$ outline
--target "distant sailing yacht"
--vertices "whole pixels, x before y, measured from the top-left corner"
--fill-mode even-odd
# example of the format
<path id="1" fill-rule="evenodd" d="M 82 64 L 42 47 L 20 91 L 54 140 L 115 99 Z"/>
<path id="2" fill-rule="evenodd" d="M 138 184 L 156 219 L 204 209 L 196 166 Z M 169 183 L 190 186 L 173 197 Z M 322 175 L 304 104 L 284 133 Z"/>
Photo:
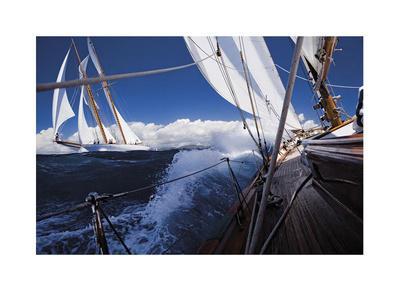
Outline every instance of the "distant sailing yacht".
<path id="1" fill-rule="evenodd" d="M 69 119 L 75 116 L 71 106 L 68 100 L 67 93 L 65 88 L 58 88 L 54 90 L 53 99 L 53 107 L 52 114 L 54 134 L 54 142 L 66 146 L 79 148 L 84 151 L 126 151 L 149 150 L 149 147 L 143 145 L 142 142 L 132 130 L 117 109 L 110 92 L 108 81 L 102 81 L 102 88 L 105 94 L 107 102 L 117 126 L 118 130 L 114 137 L 104 125 L 99 113 L 99 106 L 95 100 L 92 89 L 90 85 L 82 85 L 79 102 L 78 117 L 78 131 L 79 143 L 69 141 L 61 140 L 59 132 L 60 126 Z M 89 54 L 85 59 L 81 60 L 74 42 L 72 42 L 79 64 L 79 75 L 80 79 L 87 79 L 86 69 L 90 57 L 100 77 L 104 76 L 104 72 L 101 66 L 93 44 L 89 37 L 87 40 Z M 85 117 L 84 106 L 88 106 L 92 114 L 97 125 L 96 129 L 89 127 Z M 70 51 L 69 49 L 62 64 L 57 78 L 57 82 L 61 82 L 65 80 L 66 63 L 67 63 Z"/>

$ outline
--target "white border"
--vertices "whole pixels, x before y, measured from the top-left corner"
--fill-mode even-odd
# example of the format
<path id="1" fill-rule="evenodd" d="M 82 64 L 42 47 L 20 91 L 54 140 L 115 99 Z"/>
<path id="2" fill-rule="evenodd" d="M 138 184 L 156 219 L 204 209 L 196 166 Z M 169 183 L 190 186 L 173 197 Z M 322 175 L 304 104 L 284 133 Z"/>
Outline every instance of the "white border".
<path id="1" fill-rule="evenodd" d="M 249 1 L 202 0 L 198 1 L 80 1 L 60 1 L 8 1 L 2 3 L 1 31 L 1 92 L 2 104 L 1 119 L 2 129 L 1 158 L 2 162 L 1 183 L 2 188 L 0 242 L 2 277 L 0 284 L 2 290 L 122 290 L 126 288 L 152 290 L 170 288 L 174 290 L 258 290 L 262 289 L 327 290 L 393 289 L 397 285 L 399 236 L 398 217 L 399 200 L 398 179 L 398 122 L 399 94 L 397 89 L 399 64 L 397 53 L 399 47 L 398 26 L 398 8 L 389 1 L 380 1 L 374 6 L 361 1 Z M 364 35 L 366 136 L 365 141 L 365 256 L 138 256 L 134 257 L 122 256 L 103 257 L 95 256 L 35 256 L 35 44 L 35 35 L 209 35 Z"/>

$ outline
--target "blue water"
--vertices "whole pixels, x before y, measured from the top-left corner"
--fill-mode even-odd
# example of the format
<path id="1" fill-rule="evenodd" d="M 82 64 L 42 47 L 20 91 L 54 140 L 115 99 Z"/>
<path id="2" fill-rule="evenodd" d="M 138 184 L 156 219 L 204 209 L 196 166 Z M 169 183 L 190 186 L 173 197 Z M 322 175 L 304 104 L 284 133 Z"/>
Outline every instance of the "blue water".
<path id="1" fill-rule="evenodd" d="M 227 165 L 224 163 L 206 172 L 169 184 L 104 203 L 103 208 L 132 252 L 139 254 L 182 254 L 195 253 L 201 244 L 212 237 L 220 228 L 227 211 L 238 198 L 232 187 Z M 251 152 L 245 152 L 233 155 L 228 155 L 212 149 L 191 149 L 160 151 L 115 153 L 105 152 L 62 155 L 37 155 L 37 216 L 69 207 L 84 201 L 89 192 L 108 193 L 117 193 L 176 178 L 217 163 L 222 157 L 228 157 L 245 163 L 232 162 L 233 169 L 242 187 L 248 184 L 255 172 L 259 162 Z M 36 248 L 37 254 L 92 254 L 97 252 L 91 222 L 91 213 L 89 209 L 79 211 L 43 220 L 37 223 L 36 235 L 37 241 Z M 106 223 L 104 223 L 107 240 L 111 254 L 126 253 Z"/>

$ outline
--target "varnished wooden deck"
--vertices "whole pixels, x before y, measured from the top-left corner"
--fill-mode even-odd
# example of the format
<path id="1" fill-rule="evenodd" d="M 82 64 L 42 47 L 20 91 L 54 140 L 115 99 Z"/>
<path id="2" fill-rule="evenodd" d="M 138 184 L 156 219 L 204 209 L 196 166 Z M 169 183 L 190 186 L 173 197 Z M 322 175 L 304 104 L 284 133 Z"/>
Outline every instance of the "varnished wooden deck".
<path id="1" fill-rule="evenodd" d="M 288 215 L 275 236 L 266 252 L 270 254 L 362 254 L 363 250 L 363 228 L 362 221 L 350 213 L 328 195 L 314 187 L 310 181 L 297 196 Z M 265 224 L 266 233 L 269 233 L 282 213 L 289 201 L 293 193 L 310 172 L 300 161 L 300 156 L 291 159 L 283 163 L 274 176 L 272 188 L 272 193 L 283 198 L 283 205 L 278 208 L 268 208 Z"/>
<path id="2" fill-rule="evenodd" d="M 323 191 L 319 190 L 310 180 L 298 195 L 284 222 L 278 230 L 267 249 L 265 254 L 363 254 L 363 227 L 362 220 L 354 215 Z M 273 194 L 282 197 L 283 201 L 281 207 L 268 207 L 264 221 L 265 238 L 268 236 L 289 202 L 293 193 L 309 174 L 310 170 L 301 163 L 298 151 L 293 151 L 275 172 L 271 190 Z M 227 217 L 227 224 L 222 227 L 223 233 L 220 237 L 210 238 L 201 247 L 198 253 L 237 254 L 244 253 L 247 234 L 250 219 L 250 215 L 246 212 L 247 216 L 242 218 L 242 226 L 237 225 L 233 213 Z M 249 203 L 252 204 L 257 187 L 253 187 L 248 194 Z M 261 191 L 263 186 L 259 186 L 257 191 Z"/>

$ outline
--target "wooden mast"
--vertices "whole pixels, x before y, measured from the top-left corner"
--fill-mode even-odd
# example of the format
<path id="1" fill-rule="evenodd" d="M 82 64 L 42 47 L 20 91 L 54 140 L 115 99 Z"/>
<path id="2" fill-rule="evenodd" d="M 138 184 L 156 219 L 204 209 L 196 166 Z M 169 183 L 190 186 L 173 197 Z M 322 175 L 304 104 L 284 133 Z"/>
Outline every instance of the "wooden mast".
<path id="1" fill-rule="evenodd" d="M 323 47 L 325 54 L 323 60 L 323 62 L 321 74 L 318 78 L 316 86 L 316 90 L 319 90 L 322 98 L 322 105 L 325 110 L 325 115 L 326 119 L 330 122 L 332 127 L 336 127 L 342 124 L 342 121 L 338 112 L 336 104 L 332 96 L 329 92 L 327 86 L 326 88 L 325 82 L 329 69 L 331 63 L 335 45 L 336 45 L 337 39 L 336 37 L 324 37 L 324 47 Z"/>
<path id="2" fill-rule="evenodd" d="M 314 90 L 319 93 L 320 98 L 320 102 L 314 106 L 314 109 L 323 108 L 325 113 L 324 119 L 331 123 L 331 126 L 334 127 L 341 125 L 342 121 L 338 112 L 336 104 L 325 83 L 325 82 L 329 69 L 337 39 L 336 37 L 324 37 L 324 44 L 322 50 L 323 51 L 322 56 L 319 57 L 322 64 L 321 72 L 317 72 L 308 59 L 302 56 L 303 61 L 308 71 L 308 73 L 314 85 Z"/>
<path id="3" fill-rule="evenodd" d="M 97 109 L 92 90 L 90 86 L 91 85 L 85 85 L 89 98 L 89 102 L 97 124 L 99 126 L 101 134 L 105 144 L 109 143 L 108 142 L 103 125 L 101 121 L 99 113 Z M 87 76 L 86 72 L 82 66 L 81 61 L 77 48 L 73 39 L 72 38 L 72 43 L 79 63 L 80 69 L 83 75 L 83 78 L 86 80 Z"/>
<path id="4" fill-rule="evenodd" d="M 124 145 L 128 143 L 127 142 L 121 125 L 117 112 L 113 99 L 110 92 L 108 82 L 106 81 L 102 81 L 102 86 L 110 102 L 111 108 L 113 112 L 114 118 L 116 122 L 122 137 Z M 98 63 L 100 69 L 99 76 L 102 77 L 104 76 L 104 72 L 102 68 L 98 57 L 93 44 L 90 39 L 89 41 L 89 45 L 91 45 L 93 52 L 94 53 Z"/>

